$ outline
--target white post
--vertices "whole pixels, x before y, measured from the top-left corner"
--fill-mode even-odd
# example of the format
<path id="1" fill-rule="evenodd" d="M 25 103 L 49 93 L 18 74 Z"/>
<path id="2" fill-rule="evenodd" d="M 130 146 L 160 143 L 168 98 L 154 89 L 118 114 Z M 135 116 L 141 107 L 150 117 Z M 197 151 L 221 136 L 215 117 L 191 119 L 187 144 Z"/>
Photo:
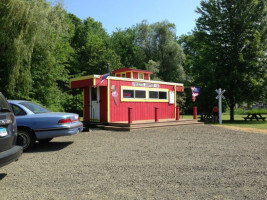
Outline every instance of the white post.
<path id="1" fill-rule="evenodd" d="M 219 123 L 222 124 L 222 99 L 220 94 L 219 101 Z M 221 88 L 219 88 L 219 92 L 221 95 Z"/>
<path id="2" fill-rule="evenodd" d="M 214 90 L 218 93 L 218 96 L 215 98 L 218 99 L 219 114 L 219 123 L 222 124 L 222 98 L 226 98 L 223 96 L 223 92 L 224 94 L 225 90 L 222 91 L 220 87 L 218 90 Z"/>

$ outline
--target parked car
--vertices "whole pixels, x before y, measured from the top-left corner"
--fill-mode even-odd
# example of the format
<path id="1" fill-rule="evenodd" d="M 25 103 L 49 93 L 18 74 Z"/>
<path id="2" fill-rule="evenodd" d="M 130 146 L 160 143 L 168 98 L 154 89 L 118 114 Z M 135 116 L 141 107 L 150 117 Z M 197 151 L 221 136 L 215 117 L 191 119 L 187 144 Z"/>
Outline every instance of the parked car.
<path id="1" fill-rule="evenodd" d="M 16 145 L 17 139 L 17 126 L 16 122 L 15 117 L 10 108 L 7 101 L 1 92 L 0 93 L 0 167 L 6 165 L 11 162 L 18 160 L 22 153 L 22 146 L 20 146 Z"/>
<path id="2" fill-rule="evenodd" d="M 18 134 L 23 138 L 23 147 L 24 151 L 29 150 L 33 147 L 36 141 L 43 142 L 47 142 L 51 141 L 55 137 L 64 136 L 68 136 L 79 133 L 83 130 L 83 123 L 79 121 L 79 115 L 74 113 L 52 112 L 44 107 L 29 101 L 19 100 L 9 100 L 8 102 L 14 113 L 17 121 L 18 130 Z"/>

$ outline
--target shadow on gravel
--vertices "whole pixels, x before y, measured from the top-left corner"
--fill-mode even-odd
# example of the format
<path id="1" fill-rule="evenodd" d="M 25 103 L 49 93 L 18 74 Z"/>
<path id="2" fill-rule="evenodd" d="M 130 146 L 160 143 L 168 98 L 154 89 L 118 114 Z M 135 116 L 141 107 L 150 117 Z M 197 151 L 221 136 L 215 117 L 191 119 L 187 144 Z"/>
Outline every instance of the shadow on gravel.
<path id="1" fill-rule="evenodd" d="M 32 150 L 31 150 L 27 152 L 24 153 L 29 153 L 44 152 L 48 152 L 59 151 L 65 148 L 73 143 L 74 142 L 50 142 L 45 144 L 37 143 L 36 143 Z"/>
<path id="2" fill-rule="evenodd" d="M 6 173 L 0 173 L 0 180 L 4 179 L 7 175 Z"/>

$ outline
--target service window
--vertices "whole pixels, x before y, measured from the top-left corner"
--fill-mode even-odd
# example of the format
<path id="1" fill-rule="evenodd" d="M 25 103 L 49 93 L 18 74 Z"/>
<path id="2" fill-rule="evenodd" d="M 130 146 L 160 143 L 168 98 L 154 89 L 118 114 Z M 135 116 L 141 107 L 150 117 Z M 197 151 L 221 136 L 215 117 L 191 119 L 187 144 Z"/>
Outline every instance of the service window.
<path id="1" fill-rule="evenodd" d="M 146 97 L 146 91 L 144 90 L 135 90 L 135 98 L 141 98 L 145 99 Z"/>
<path id="2" fill-rule="evenodd" d="M 156 99 L 167 100 L 168 99 L 167 92 L 168 91 L 164 92 L 166 91 L 149 91 L 149 99 Z"/>
<path id="3" fill-rule="evenodd" d="M 149 98 L 152 99 L 158 99 L 158 91 L 149 91 Z"/>
<path id="4" fill-rule="evenodd" d="M 134 102 L 168 102 L 168 94 L 169 90 L 168 89 L 152 88 L 132 87 L 130 86 L 121 86 L 121 101 Z"/>
<path id="5" fill-rule="evenodd" d="M 165 92 L 159 91 L 159 99 L 167 99 L 167 92 Z"/>
<path id="6" fill-rule="evenodd" d="M 134 98 L 134 90 L 123 90 L 123 98 Z"/>

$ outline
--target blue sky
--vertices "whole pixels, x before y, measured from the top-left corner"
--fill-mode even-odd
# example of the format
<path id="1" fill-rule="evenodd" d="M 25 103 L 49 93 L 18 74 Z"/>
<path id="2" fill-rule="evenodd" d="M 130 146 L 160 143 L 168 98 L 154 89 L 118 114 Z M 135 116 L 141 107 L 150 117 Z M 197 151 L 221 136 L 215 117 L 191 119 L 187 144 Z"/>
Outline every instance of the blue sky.
<path id="1" fill-rule="evenodd" d="M 91 17 L 95 20 L 101 22 L 105 30 L 110 34 L 114 31 L 116 31 L 116 28 L 125 29 L 142 22 L 142 20 L 147 20 L 149 24 L 166 20 L 176 25 L 177 32 L 177 36 L 190 32 L 195 26 L 195 21 L 199 15 L 195 13 L 196 8 L 200 5 L 200 0 L 58 0 L 62 3 L 63 2 L 64 7 L 68 12 L 74 14 L 82 20 L 88 18 L 86 17 Z M 58 1 L 56 0 L 49 0 L 52 1 Z"/>

